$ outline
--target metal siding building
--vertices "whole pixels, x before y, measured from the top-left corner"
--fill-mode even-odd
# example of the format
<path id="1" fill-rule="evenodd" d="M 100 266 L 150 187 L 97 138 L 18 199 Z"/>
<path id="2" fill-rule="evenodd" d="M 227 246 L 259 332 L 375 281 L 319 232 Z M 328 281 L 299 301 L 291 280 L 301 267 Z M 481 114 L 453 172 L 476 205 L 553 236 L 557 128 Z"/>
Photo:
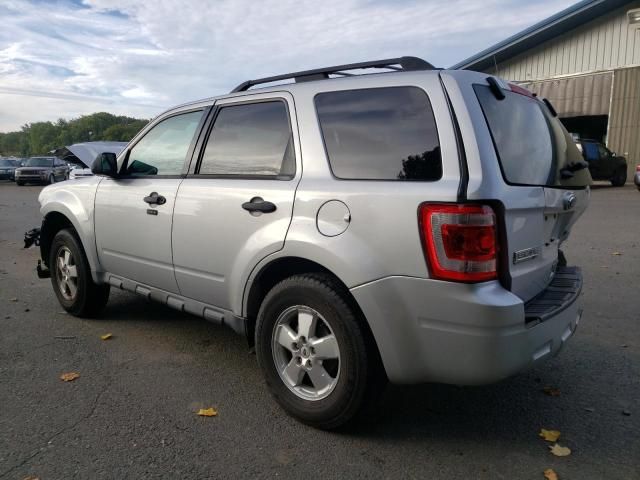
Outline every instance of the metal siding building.
<path id="1" fill-rule="evenodd" d="M 568 129 L 585 137 L 594 137 L 605 142 L 609 149 L 627 157 L 629 181 L 636 164 L 640 162 L 640 0 L 629 1 L 611 0 L 585 0 L 452 67 L 482 71 L 519 83 L 552 102 Z"/>

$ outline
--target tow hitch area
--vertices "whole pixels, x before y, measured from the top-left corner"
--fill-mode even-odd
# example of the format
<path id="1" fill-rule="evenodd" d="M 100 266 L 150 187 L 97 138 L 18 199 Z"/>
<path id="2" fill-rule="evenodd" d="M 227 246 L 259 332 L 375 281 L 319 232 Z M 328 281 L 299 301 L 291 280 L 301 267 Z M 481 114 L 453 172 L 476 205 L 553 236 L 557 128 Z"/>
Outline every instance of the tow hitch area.
<path id="1" fill-rule="evenodd" d="M 24 234 L 24 249 L 28 248 L 35 244 L 36 246 L 40 246 L 40 236 L 41 228 L 35 228 L 28 231 Z M 36 270 L 38 277 L 42 279 L 45 278 L 50 278 L 51 274 L 49 270 L 43 265 L 41 260 L 38 260 Z"/>
<path id="2" fill-rule="evenodd" d="M 35 244 L 37 246 L 39 246 L 40 237 L 40 233 L 41 229 L 39 228 L 34 228 L 24 233 L 24 244 L 25 242 L 24 249 L 28 248 Z"/>

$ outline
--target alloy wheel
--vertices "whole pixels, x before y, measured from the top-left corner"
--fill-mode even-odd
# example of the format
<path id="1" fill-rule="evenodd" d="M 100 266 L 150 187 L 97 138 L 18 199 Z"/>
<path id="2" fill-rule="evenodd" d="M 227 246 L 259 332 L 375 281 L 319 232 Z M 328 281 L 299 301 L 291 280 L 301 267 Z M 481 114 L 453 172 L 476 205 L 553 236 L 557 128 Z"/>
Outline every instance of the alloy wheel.
<path id="1" fill-rule="evenodd" d="M 276 369 L 284 384 L 298 397 L 305 400 L 317 401 L 326 398 L 334 389 L 338 381 L 340 368 L 340 354 L 338 342 L 327 320 L 318 312 L 310 307 L 297 305 L 289 308 L 282 312 L 275 323 L 272 338 L 272 351 Z"/>
<path id="2" fill-rule="evenodd" d="M 73 301 L 77 295 L 78 285 L 78 281 L 77 266 L 73 255 L 69 248 L 62 246 L 58 251 L 56 258 L 56 274 L 58 287 L 64 299 L 69 301 Z"/>

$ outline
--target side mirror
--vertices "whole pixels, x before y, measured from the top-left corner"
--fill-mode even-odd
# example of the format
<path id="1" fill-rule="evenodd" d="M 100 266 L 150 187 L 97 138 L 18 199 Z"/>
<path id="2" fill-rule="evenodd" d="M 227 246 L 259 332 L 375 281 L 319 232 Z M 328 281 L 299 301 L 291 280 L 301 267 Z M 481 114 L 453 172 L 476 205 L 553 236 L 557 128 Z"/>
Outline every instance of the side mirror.
<path id="1" fill-rule="evenodd" d="M 116 154 L 109 152 L 103 152 L 97 156 L 93 163 L 91 170 L 93 174 L 98 175 L 106 176 L 114 178 L 117 177 L 117 167 Z"/>

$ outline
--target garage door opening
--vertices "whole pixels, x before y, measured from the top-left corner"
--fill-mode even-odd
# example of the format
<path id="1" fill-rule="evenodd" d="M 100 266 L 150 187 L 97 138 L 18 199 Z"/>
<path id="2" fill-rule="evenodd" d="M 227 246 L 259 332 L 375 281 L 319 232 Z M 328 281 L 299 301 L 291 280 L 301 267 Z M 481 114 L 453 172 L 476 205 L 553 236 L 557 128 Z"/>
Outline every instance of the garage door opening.
<path id="1" fill-rule="evenodd" d="M 561 118 L 561 121 L 567 130 L 571 133 L 576 135 L 580 138 L 596 140 L 606 144 L 606 139 L 608 120 L 608 115 L 592 115 L 590 116 L 578 116 Z"/>

